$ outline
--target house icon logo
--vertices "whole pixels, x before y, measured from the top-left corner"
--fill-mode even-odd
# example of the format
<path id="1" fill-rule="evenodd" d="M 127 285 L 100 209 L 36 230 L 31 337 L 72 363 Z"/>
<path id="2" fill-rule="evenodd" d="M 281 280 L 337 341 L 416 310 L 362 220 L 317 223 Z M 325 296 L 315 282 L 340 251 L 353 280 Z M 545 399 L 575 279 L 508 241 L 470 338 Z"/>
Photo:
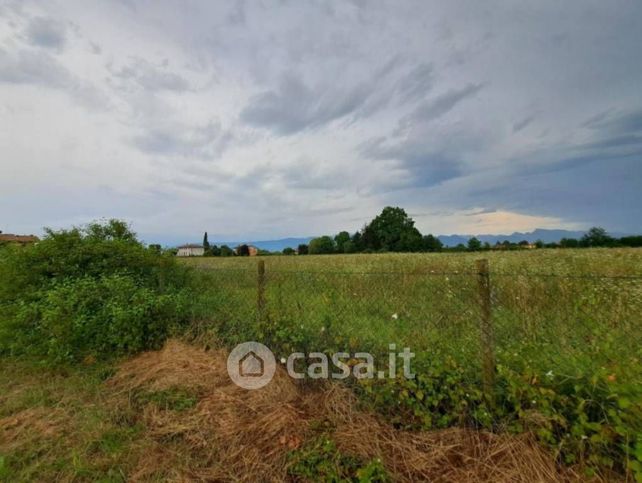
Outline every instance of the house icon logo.
<path id="1" fill-rule="evenodd" d="M 235 384 L 246 389 L 257 389 L 262 387 L 269 383 L 275 373 L 276 367 L 276 362 L 273 353 L 264 345 L 260 343 L 251 341 L 237 345 L 230 353 L 227 362 L 227 368 L 229 376 Z"/>
<path id="2" fill-rule="evenodd" d="M 253 351 L 249 351 L 245 356 L 243 356 L 239 362 L 239 374 L 243 377 L 261 377 L 264 373 L 264 360 Z"/>

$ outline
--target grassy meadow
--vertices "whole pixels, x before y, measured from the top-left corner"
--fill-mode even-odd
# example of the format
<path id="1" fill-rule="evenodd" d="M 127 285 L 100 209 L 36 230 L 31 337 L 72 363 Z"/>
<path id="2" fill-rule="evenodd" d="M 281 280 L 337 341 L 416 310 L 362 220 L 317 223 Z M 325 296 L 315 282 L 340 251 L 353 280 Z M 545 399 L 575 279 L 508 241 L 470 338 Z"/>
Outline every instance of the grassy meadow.
<path id="1" fill-rule="evenodd" d="M 437 428 L 463 423 L 483 427 L 500 427 L 514 432 L 533 431 L 567 463 L 584 462 L 608 467 L 621 465 L 623 452 L 629 466 L 639 466 L 633 455 L 642 456 L 641 414 L 642 388 L 642 249 L 537 250 L 467 253 L 282 256 L 265 257 L 265 310 L 257 313 L 257 266 L 259 257 L 185 259 L 180 262 L 197 269 L 201 290 L 202 332 L 210 330 L 231 344 L 244 340 L 263 340 L 282 358 L 293 352 L 369 352 L 386 362 L 389 344 L 410 348 L 416 355 L 412 365 L 418 376 L 415 381 L 369 381 L 356 385 L 375 408 L 404 428 Z M 496 380 L 491 403 L 482 393 L 482 356 L 484 349 L 479 324 L 482 317 L 479 282 L 474 262 L 481 257 L 489 259 L 492 315 L 492 351 L 496 365 Z"/>

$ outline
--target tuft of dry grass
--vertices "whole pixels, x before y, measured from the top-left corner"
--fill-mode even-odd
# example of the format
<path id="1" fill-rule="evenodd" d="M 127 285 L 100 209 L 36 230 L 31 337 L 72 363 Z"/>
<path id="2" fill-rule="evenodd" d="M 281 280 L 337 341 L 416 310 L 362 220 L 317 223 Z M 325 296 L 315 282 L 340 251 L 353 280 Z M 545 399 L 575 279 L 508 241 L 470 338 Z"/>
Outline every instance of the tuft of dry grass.
<path id="1" fill-rule="evenodd" d="M 321 421 L 333 431 L 332 436 L 341 452 L 368 460 L 379 457 L 394 481 L 424 481 L 535 482 L 572 481 L 580 479 L 573 472 L 560 470 L 551 455 L 536 445 L 528 435 L 518 437 L 456 428 L 431 432 L 408 432 L 396 430 L 377 416 L 359 410 L 356 399 L 350 390 L 337 384 L 297 385 L 280 367 L 271 383 L 259 390 L 250 391 L 237 387 L 226 375 L 226 354 L 222 351 L 207 352 L 177 341 L 169 341 L 163 350 L 144 354 L 125 363 L 108 384 L 116 396 L 143 390 L 163 390 L 179 387 L 191 388 L 199 393 L 199 402 L 192 408 L 184 412 L 169 411 L 153 406 L 144 407 L 142 416 L 147 436 L 155 442 L 153 450 L 146 452 L 130 476 L 131 480 L 146 480 L 160 473 L 164 478 L 176 481 L 284 481 L 288 479 L 288 453 L 303 444 L 311 436 L 313 423 Z"/>
<path id="2" fill-rule="evenodd" d="M 46 408 L 41 406 L 39 407 L 27 408 L 9 416 L 0 419 L 0 447 L 6 452 L 19 450 L 29 446 L 37 442 L 43 438 L 52 438 L 59 437 L 68 427 L 69 414 L 60 408 Z"/>

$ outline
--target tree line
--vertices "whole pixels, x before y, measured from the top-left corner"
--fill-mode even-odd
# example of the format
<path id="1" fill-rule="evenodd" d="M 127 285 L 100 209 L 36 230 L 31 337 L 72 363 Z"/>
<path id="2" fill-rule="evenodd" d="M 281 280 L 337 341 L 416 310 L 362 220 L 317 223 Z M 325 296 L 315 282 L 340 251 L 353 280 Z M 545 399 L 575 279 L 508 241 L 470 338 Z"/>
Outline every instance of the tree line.
<path id="1" fill-rule="evenodd" d="M 611 237 L 602 227 L 592 227 L 581 239 L 563 238 L 557 243 L 545 243 L 540 240 L 533 243 L 525 240 L 516 243 L 506 240 L 492 245 L 487 242 L 481 242 L 477 237 L 471 237 L 466 244 L 462 244 L 452 247 L 445 247 L 437 237 L 431 234 L 424 235 L 414 226 L 414 221 L 401 207 L 387 207 L 361 230 L 351 234 L 344 230 L 333 236 L 322 236 L 312 239 L 309 244 L 300 244 L 296 253 L 301 255 L 309 254 L 400 252 L 449 252 L 499 250 L 514 250 L 536 248 L 577 248 L 600 247 L 642 247 L 642 236 L 628 236 L 620 238 Z M 294 249 L 284 249 L 283 254 L 295 254 Z"/>
<path id="2" fill-rule="evenodd" d="M 538 248 L 632 247 L 642 247 L 642 236 L 628 236 L 617 238 L 610 236 L 604 228 L 592 227 L 582 238 L 562 238 L 559 242 L 545 243 L 540 240 L 533 243 L 523 240 L 517 243 L 506 240 L 491 245 L 472 236 L 466 243 L 447 248 L 434 234 L 423 235 L 415 226 L 415 222 L 402 208 L 388 206 L 383 209 L 381 213 L 368 223 L 360 230 L 353 233 L 342 231 L 333 236 L 326 235 L 314 238 L 307 244 L 299 244 L 297 249 L 286 247 L 281 253 L 286 255 L 372 253 L 391 252 L 454 252 L 494 250 L 514 250 Z M 226 245 L 218 246 L 209 243 L 206 231 L 203 240 L 204 255 L 225 257 L 236 256 L 248 256 L 250 252 L 249 245 L 243 244 L 234 249 Z M 257 255 L 271 255 L 276 253 L 259 249 Z"/>

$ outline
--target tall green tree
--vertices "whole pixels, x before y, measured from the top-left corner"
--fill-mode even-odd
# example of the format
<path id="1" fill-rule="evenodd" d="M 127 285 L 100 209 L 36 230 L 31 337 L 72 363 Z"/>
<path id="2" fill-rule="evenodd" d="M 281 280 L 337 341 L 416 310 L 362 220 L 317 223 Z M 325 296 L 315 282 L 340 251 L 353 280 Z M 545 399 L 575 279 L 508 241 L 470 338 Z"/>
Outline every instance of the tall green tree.
<path id="1" fill-rule="evenodd" d="M 429 234 L 423 237 L 423 250 L 430 252 L 438 252 L 442 250 L 443 246 L 442 242 L 436 237 L 431 234 Z"/>
<path id="2" fill-rule="evenodd" d="M 203 242 L 203 246 L 206 252 L 210 249 L 210 245 L 208 240 L 208 236 L 207 232 L 204 233 Z"/>
<path id="3" fill-rule="evenodd" d="M 363 251 L 364 247 L 363 244 L 362 235 L 360 231 L 357 231 L 352 235 L 351 240 L 352 247 L 354 251 L 355 252 L 359 252 Z"/>
<path id="4" fill-rule="evenodd" d="M 364 229 L 362 233 L 363 248 L 379 251 L 419 251 L 422 247 L 422 238 L 421 234 L 414 225 L 414 221 L 407 214 L 403 208 L 389 206 L 384 208 L 380 215 L 374 218 Z"/>
<path id="5" fill-rule="evenodd" d="M 482 244 L 480 240 L 475 237 L 473 237 L 468 240 L 467 247 L 468 251 L 480 251 L 482 247 Z"/>
<path id="6" fill-rule="evenodd" d="M 349 232 L 345 231 L 342 231 L 334 237 L 334 241 L 336 245 L 336 251 L 339 253 L 347 253 L 347 249 L 350 247 L 346 245 L 350 243 L 351 239 Z"/>
<path id="7" fill-rule="evenodd" d="M 605 229 L 600 227 L 592 227 L 582 238 L 580 241 L 580 245 L 587 247 L 601 247 L 608 246 L 614 243 L 614 239 L 610 236 L 609 236 Z"/>
<path id="8" fill-rule="evenodd" d="M 309 254 L 331 254 L 335 252 L 335 244 L 333 239 L 329 236 L 321 236 L 310 241 L 309 248 Z"/>

